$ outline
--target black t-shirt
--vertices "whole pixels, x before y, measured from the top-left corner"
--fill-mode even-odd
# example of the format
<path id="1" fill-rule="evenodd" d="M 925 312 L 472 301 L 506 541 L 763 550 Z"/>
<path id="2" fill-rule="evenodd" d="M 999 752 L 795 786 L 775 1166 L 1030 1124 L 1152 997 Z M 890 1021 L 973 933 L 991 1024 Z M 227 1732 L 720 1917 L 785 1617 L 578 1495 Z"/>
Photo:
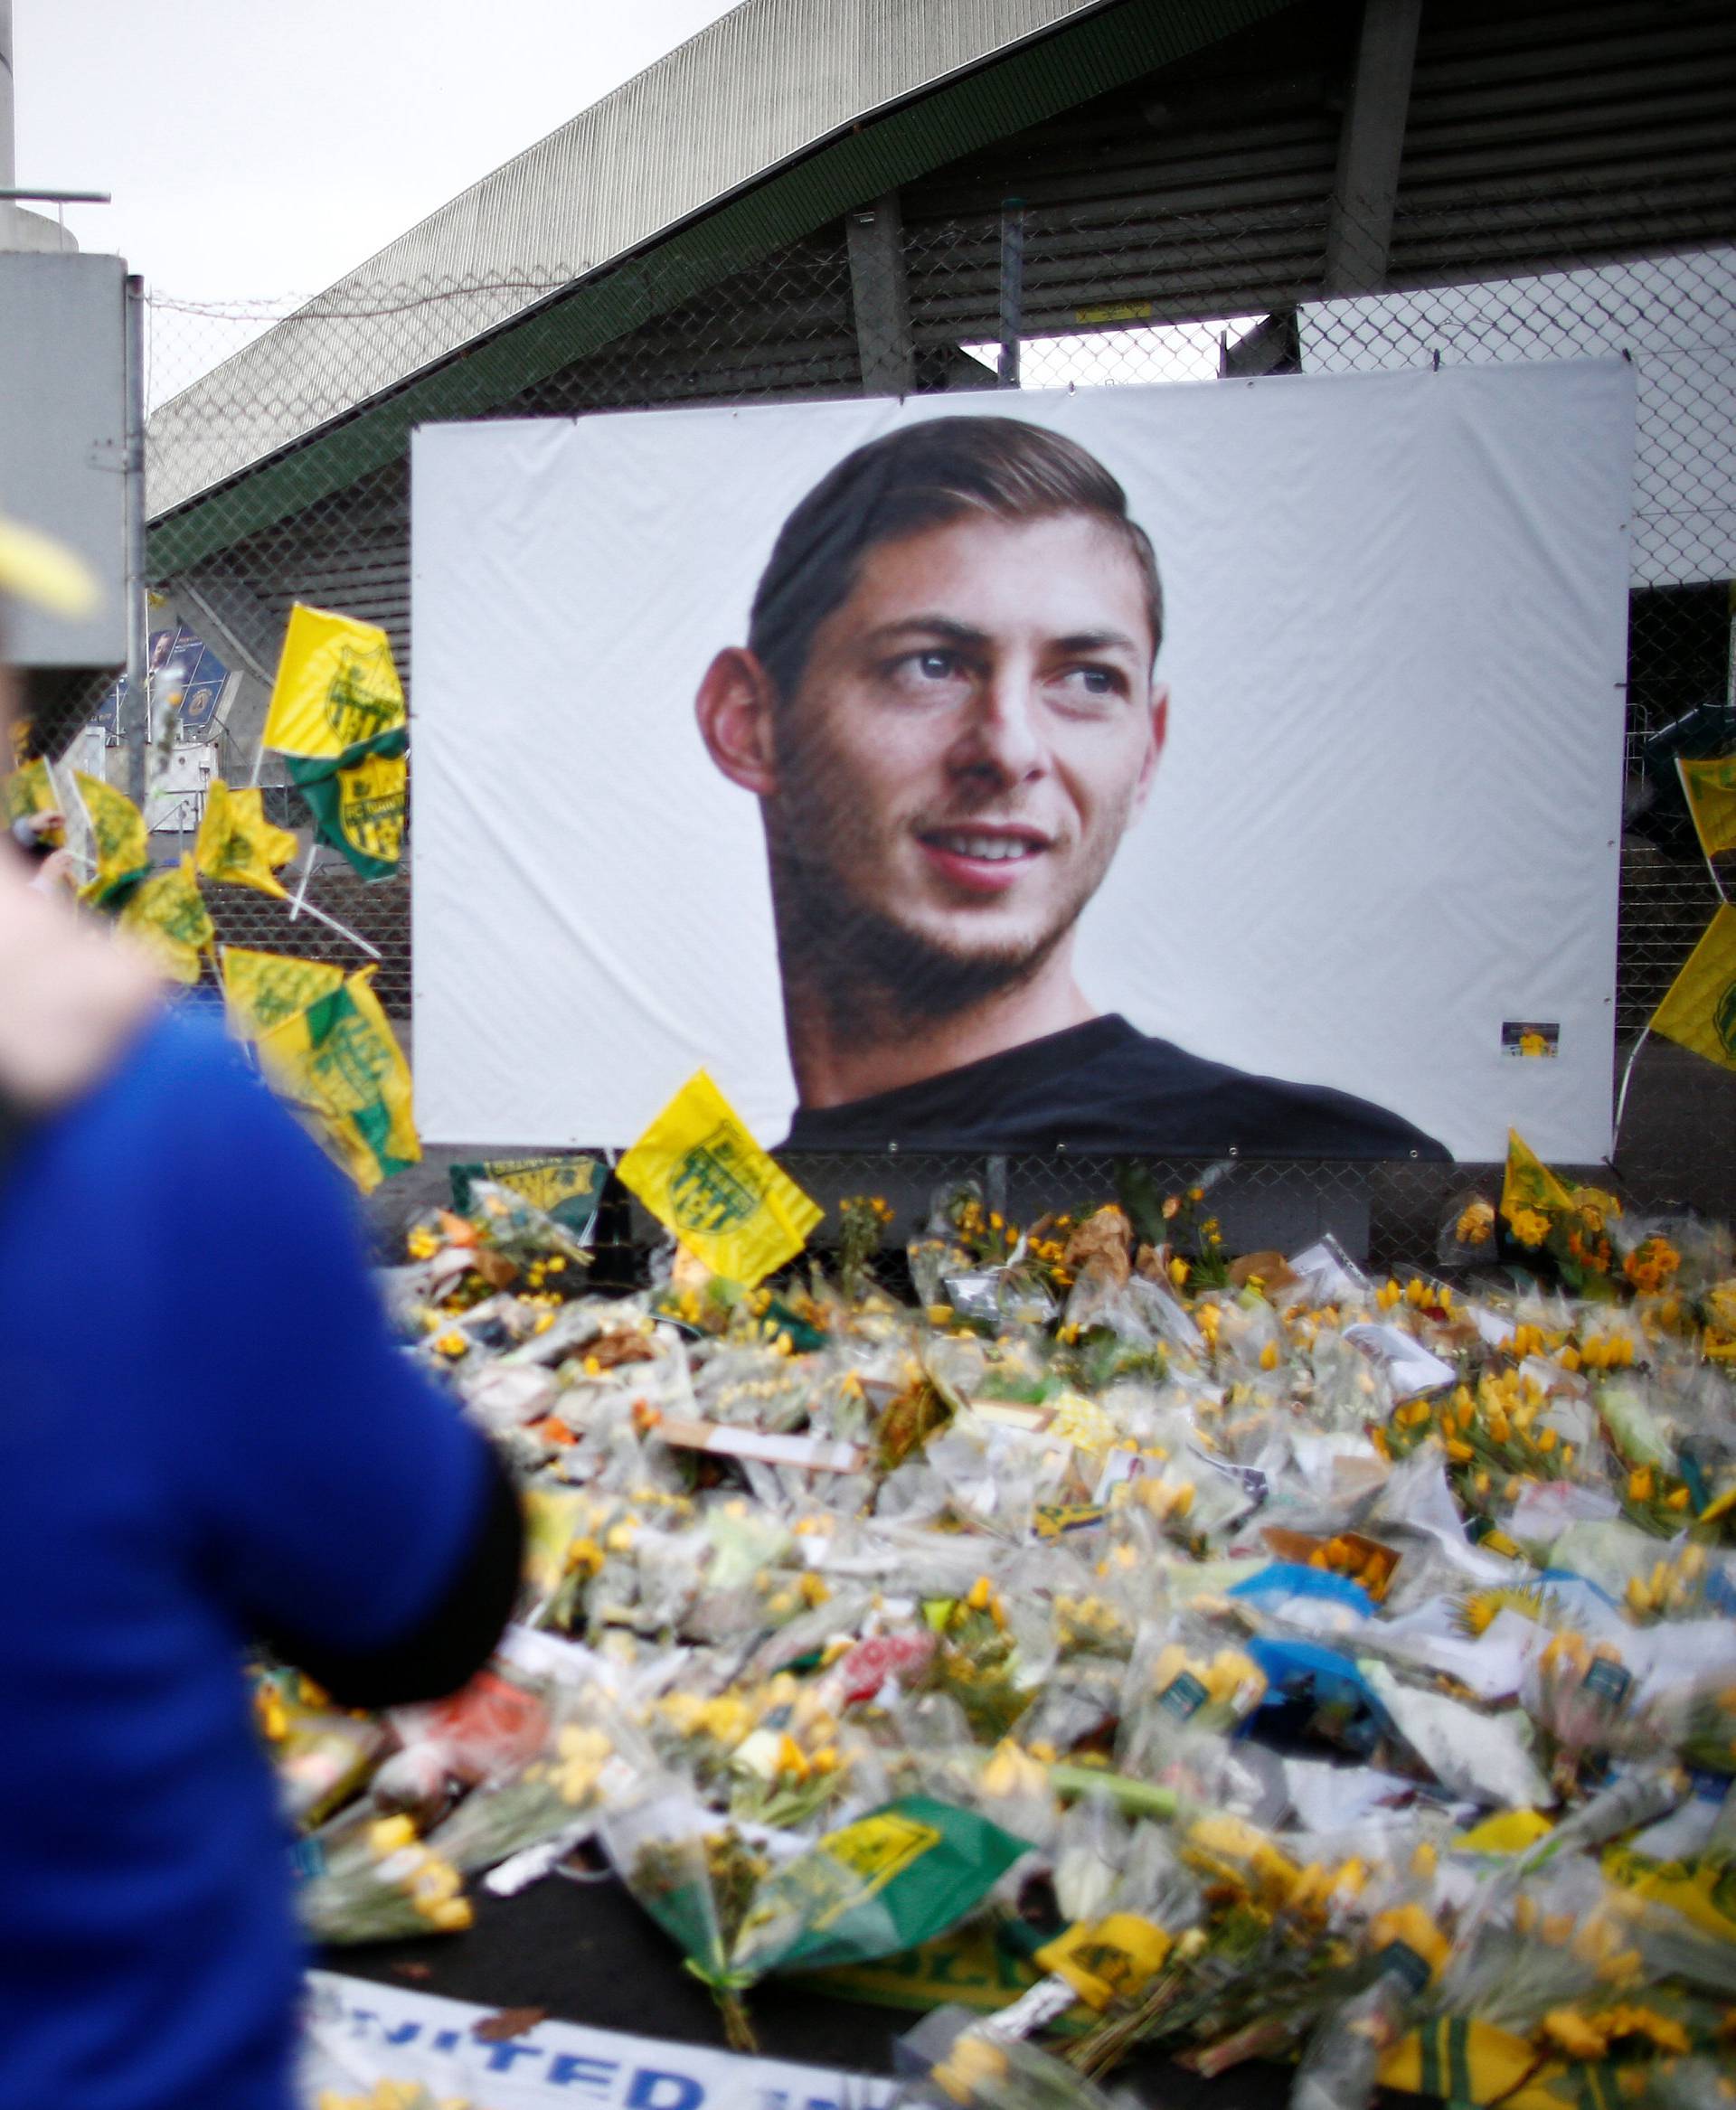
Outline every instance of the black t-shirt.
<path id="1" fill-rule="evenodd" d="M 882 1150 L 891 1143 L 899 1147 L 1042 1153 L 1061 1145 L 1076 1151 L 1155 1153 L 1176 1156 L 1450 1161 L 1445 1147 L 1398 1116 L 1338 1090 L 1255 1076 L 1188 1053 L 1168 1041 L 1145 1035 L 1113 1013 L 897 1089 L 824 1109 L 798 1107 L 784 1148 L 790 1151 Z"/>

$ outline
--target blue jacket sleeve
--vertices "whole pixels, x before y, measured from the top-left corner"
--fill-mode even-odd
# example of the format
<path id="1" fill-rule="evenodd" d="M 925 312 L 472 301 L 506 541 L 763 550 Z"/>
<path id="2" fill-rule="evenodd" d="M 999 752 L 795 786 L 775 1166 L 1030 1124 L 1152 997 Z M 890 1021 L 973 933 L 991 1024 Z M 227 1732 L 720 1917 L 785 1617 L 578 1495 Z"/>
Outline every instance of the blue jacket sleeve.
<path id="1" fill-rule="evenodd" d="M 164 1182 L 163 1252 L 203 1256 L 200 1329 L 172 1358 L 175 1396 L 167 1471 L 184 1505 L 190 1539 L 240 1621 L 265 1634 L 302 1636 L 315 1653 L 361 1659 L 412 1635 L 449 1595 L 499 1499 L 499 1473 L 481 1438 L 392 1343 L 367 1268 L 355 1201 L 340 1176 L 228 1045 L 205 1048 L 192 1059 L 200 1074 L 191 1135 Z"/>

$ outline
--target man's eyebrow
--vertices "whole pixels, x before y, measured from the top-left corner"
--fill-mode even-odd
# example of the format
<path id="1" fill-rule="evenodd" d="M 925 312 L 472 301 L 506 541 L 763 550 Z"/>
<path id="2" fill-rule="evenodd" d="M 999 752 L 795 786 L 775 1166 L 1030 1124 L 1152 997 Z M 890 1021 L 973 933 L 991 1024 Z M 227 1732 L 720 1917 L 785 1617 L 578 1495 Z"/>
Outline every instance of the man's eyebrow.
<path id="1" fill-rule="evenodd" d="M 1081 654 L 1098 651 L 1119 649 L 1137 656 L 1146 648 L 1127 634 L 1113 629 L 1095 629 L 1071 634 L 1052 641 L 1053 648 L 1064 654 Z"/>
<path id="2" fill-rule="evenodd" d="M 923 613 L 879 626 L 867 635 L 870 644 L 891 642 L 903 636 L 940 636 L 960 644 L 981 645 L 991 642 L 989 634 L 973 626 L 938 613 Z"/>
<path id="3" fill-rule="evenodd" d="M 879 626 L 867 635 L 871 645 L 892 642 L 904 636 L 940 636 L 963 645 L 984 645 L 992 642 L 991 633 L 939 613 L 923 613 Z M 1071 633 L 1048 641 L 1048 648 L 1066 655 L 1119 649 L 1137 657 L 1146 648 L 1131 636 L 1111 627 Z"/>

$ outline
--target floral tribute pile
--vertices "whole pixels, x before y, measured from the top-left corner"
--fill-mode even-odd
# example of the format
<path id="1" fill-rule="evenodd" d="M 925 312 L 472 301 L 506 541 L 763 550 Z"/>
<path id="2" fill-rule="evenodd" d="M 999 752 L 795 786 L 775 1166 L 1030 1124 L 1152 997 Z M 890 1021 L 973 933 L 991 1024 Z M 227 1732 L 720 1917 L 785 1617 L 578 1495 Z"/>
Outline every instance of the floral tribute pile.
<path id="1" fill-rule="evenodd" d="M 367 1719 L 333 1709 L 292 1670 L 259 1667 L 258 1712 L 297 1821 L 306 1923 L 334 1943 L 464 1927 L 473 1879 L 508 1894 L 579 1851 L 601 1854 L 717 1997 L 730 2042 L 750 2043 L 751 1986 L 773 1972 L 934 2007 L 899 2049 L 929 2101 L 1012 2110 L 1102 2101 L 1098 2084 L 1139 2047 L 1218 2075 L 1250 2057 L 1293 2058 L 1305 2110 L 1356 2110 L 1380 2085 L 1486 2104 L 1722 2105 L 1736 2086 L 1736 1258 L 1727 1229 L 1692 1220 L 1633 1221 L 1611 1197 L 1566 1186 L 1516 1145 L 1501 1200 L 1461 1197 L 1427 1267 L 1371 1279 L 1328 1239 L 1296 1254 L 1227 1254 L 1203 1189 L 1165 1197 L 1129 1174 L 1118 1203 L 1012 1227 L 968 1187 L 942 1192 L 900 1256 L 882 1250 L 892 1211 L 865 1196 L 844 1205 L 828 1260 L 751 1291 L 708 1274 L 677 1248 L 638 1295 L 590 1295 L 582 1245 L 506 1187 L 479 1182 L 465 1213 L 420 1219 L 385 1285 L 408 1347 L 502 1445 L 522 1474 L 530 1541 L 520 1615 L 488 1670 L 452 1701 Z"/>

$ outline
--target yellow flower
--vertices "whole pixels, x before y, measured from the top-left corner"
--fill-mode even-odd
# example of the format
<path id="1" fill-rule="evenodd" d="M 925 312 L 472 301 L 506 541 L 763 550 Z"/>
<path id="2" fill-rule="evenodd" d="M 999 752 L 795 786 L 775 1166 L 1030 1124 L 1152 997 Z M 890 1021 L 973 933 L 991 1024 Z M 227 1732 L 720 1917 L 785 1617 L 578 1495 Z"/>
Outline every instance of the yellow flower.
<path id="1" fill-rule="evenodd" d="M 1460 1244 L 1479 1245 L 1486 1243 L 1492 1236 L 1495 1223 L 1495 1211 L 1492 1204 L 1484 1199 L 1471 1202 L 1460 1214 L 1456 1224 L 1456 1235 Z"/>
<path id="2" fill-rule="evenodd" d="M 1572 2059 L 1600 2060 L 1608 2054 L 1608 2036 L 1576 2010 L 1563 2007 L 1551 2010 L 1544 2015 L 1540 2033 L 1552 2045 Z"/>
<path id="3" fill-rule="evenodd" d="M 1514 1238 L 1521 1245 L 1530 1248 L 1541 1247 L 1548 1237 L 1549 1220 L 1541 1211 L 1521 1206 L 1509 1213 L 1508 1221 Z"/>

